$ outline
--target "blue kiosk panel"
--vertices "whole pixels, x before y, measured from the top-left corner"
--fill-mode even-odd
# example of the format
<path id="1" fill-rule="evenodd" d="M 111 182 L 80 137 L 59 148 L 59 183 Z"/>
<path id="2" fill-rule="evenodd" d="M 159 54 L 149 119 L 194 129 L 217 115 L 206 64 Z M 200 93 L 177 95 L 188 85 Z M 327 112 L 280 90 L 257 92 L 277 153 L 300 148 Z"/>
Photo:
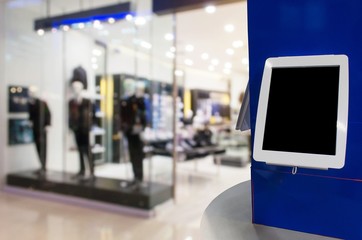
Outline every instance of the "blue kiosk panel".
<path id="1" fill-rule="evenodd" d="M 362 111 L 362 33 L 361 29 L 362 23 L 362 2 L 355 0 L 348 1 L 336 0 L 302 0 L 298 1 L 282 0 L 268 1 L 254 0 L 248 2 L 249 46 L 250 64 L 250 81 L 251 127 L 254 134 L 259 95 L 265 60 L 272 57 L 339 54 L 346 54 L 349 58 L 349 95 L 349 118 L 345 166 L 341 169 L 320 170 L 304 169 L 299 169 L 297 175 L 292 175 L 292 167 L 271 166 L 261 162 L 252 161 L 253 207 L 253 219 L 255 223 L 345 239 L 362 239 Z M 309 135 L 313 139 L 313 131 Z M 313 121 L 312 115 L 309 121 Z"/>

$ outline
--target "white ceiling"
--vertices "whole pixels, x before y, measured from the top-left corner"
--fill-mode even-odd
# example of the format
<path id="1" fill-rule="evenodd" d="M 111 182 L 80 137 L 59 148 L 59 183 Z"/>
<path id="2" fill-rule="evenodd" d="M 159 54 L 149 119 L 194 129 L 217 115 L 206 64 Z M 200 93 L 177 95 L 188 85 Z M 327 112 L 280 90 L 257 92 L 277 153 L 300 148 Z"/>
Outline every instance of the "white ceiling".
<path id="1" fill-rule="evenodd" d="M 211 14 L 206 13 L 203 9 L 185 12 L 177 15 L 177 33 L 178 47 L 181 52 L 178 59 L 179 63 L 183 64 L 185 59 L 191 59 L 194 63 L 194 67 L 198 69 L 207 70 L 211 63 L 211 59 L 215 58 L 220 61 L 219 65 L 215 68 L 215 72 L 223 72 L 225 63 L 232 63 L 234 71 L 241 72 L 247 71 L 246 59 L 242 64 L 242 58 L 248 58 L 247 37 L 247 8 L 246 1 L 242 2 L 218 6 L 215 13 Z M 191 43 L 195 48 L 194 52 L 190 53 L 184 51 L 184 46 Z M 224 26 L 231 23 L 235 28 L 234 32 L 230 33 L 225 32 Z M 232 44 L 235 41 L 243 41 L 245 47 L 235 49 Z M 206 61 L 201 59 L 201 53 L 209 53 L 210 59 Z M 230 48 L 236 52 L 231 56 L 226 54 L 226 50 Z"/>
<path id="2" fill-rule="evenodd" d="M 187 67 L 205 71 L 209 71 L 209 67 L 212 59 L 218 59 L 219 63 L 213 72 L 224 75 L 225 62 L 232 66 L 232 72 L 242 73 L 248 71 L 248 66 L 245 61 L 248 57 L 247 38 L 247 27 L 246 0 L 241 2 L 217 6 L 215 14 L 208 14 L 202 9 L 184 12 L 176 14 L 177 28 L 177 60 L 179 68 L 183 69 Z M 136 30 L 133 23 L 125 20 L 112 25 L 104 24 L 102 29 L 95 29 L 91 27 L 85 30 L 76 30 L 82 31 L 98 39 L 113 45 L 135 49 L 135 39 L 152 44 L 152 49 L 148 50 L 140 47 L 139 50 L 158 58 L 158 60 L 171 63 L 172 59 L 167 58 L 166 54 L 173 45 L 173 41 L 169 41 L 165 40 L 165 35 L 169 33 L 173 33 L 173 16 L 169 15 L 163 16 L 153 16 L 146 12 L 147 23 Z M 66 12 L 80 11 L 81 1 L 84 9 L 112 4 L 123 1 L 115 0 L 84 0 L 80 1 L 72 0 L 51 0 L 51 15 L 55 15 Z M 39 15 L 37 18 L 44 17 L 46 12 L 46 0 L 8 0 L 8 7 L 17 8 L 21 11 L 25 9 Z M 232 24 L 235 28 L 234 32 L 228 33 L 224 31 L 225 24 Z M 236 49 L 231 45 L 235 41 L 243 41 L 244 47 Z M 194 52 L 189 52 L 185 51 L 185 46 L 189 44 L 194 45 Z M 202 53 L 208 53 L 210 57 L 207 61 L 201 58 Z M 228 48 L 233 49 L 235 53 L 231 56 L 225 53 Z M 185 66 L 185 60 L 191 60 L 192 66 Z"/>

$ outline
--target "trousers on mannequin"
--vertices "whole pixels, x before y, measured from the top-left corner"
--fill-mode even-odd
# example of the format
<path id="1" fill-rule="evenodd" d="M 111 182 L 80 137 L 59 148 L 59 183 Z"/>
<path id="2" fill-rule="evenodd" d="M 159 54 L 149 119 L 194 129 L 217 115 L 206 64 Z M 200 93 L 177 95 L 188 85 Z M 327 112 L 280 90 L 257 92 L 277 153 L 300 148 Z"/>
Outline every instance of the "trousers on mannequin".
<path id="1" fill-rule="evenodd" d="M 47 135 L 45 130 L 41 131 L 35 131 L 33 128 L 33 132 L 34 140 L 36 145 L 36 149 L 38 154 L 41 166 L 41 170 L 46 171 L 46 165 L 47 141 Z"/>
<path id="2" fill-rule="evenodd" d="M 134 134 L 136 135 L 130 134 L 126 134 L 126 135 L 128 142 L 128 148 L 132 165 L 132 167 L 134 175 L 136 181 L 142 182 L 143 180 L 143 160 L 145 156 L 143 149 L 144 148 L 144 144 L 139 134 Z"/>
<path id="3" fill-rule="evenodd" d="M 50 111 L 46 102 L 40 99 L 36 98 L 28 102 L 29 119 L 32 123 L 33 136 L 35 141 L 36 149 L 39 159 L 41 166 L 41 171 L 46 172 L 46 162 L 47 156 L 46 158 L 47 148 L 47 134 L 46 127 L 51 125 L 51 115 Z"/>
<path id="4" fill-rule="evenodd" d="M 75 132 L 75 137 L 79 155 L 80 165 L 80 169 L 79 173 L 80 175 L 84 175 L 85 173 L 85 158 L 87 159 L 89 166 L 91 175 L 93 176 L 94 174 L 94 164 L 91 155 L 91 150 L 89 144 L 89 135 L 81 132 Z"/>
<path id="5" fill-rule="evenodd" d="M 145 101 L 143 97 L 138 97 L 134 95 L 126 99 L 121 100 L 121 112 L 120 110 L 121 127 L 128 141 L 128 149 L 133 170 L 134 176 L 134 180 L 137 182 L 143 182 L 143 160 L 145 156 L 143 148 L 144 148 L 144 144 L 141 138 L 141 134 L 146 126 L 146 114 Z"/>
<path id="6" fill-rule="evenodd" d="M 72 99 L 69 103 L 69 126 L 74 133 L 75 138 L 79 154 L 80 165 L 80 169 L 78 175 L 85 176 L 85 157 L 89 164 L 90 171 L 92 178 L 94 175 L 94 165 L 91 152 L 91 148 L 89 138 L 89 133 L 91 129 L 92 124 L 93 110 L 93 106 L 91 101 L 87 99 L 81 99 L 81 101 L 75 100 L 77 99 Z"/>

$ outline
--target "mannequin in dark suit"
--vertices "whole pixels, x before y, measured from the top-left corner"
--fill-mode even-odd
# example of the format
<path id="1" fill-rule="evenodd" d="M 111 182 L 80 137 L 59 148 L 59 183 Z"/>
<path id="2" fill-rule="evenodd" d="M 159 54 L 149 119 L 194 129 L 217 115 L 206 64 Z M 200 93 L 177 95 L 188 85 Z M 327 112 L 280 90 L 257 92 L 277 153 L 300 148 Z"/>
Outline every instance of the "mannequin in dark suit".
<path id="1" fill-rule="evenodd" d="M 33 135 L 36 146 L 36 149 L 39 157 L 41 168 L 39 174 L 43 175 L 46 171 L 46 167 L 47 139 L 47 128 L 51 123 L 51 115 L 47 103 L 37 97 L 37 91 L 36 87 L 30 87 L 29 92 L 28 110 L 29 114 L 29 119 L 32 124 Z"/>
<path id="2" fill-rule="evenodd" d="M 143 150 L 144 146 L 143 140 L 141 138 L 141 134 L 146 126 L 146 109 L 144 97 L 140 94 L 138 94 L 133 91 L 128 91 L 131 95 L 121 100 L 121 112 L 121 128 L 126 137 L 128 141 L 128 148 L 132 165 L 134 176 L 134 181 L 137 185 L 143 181 L 143 159 L 145 158 L 145 154 Z"/>
<path id="3" fill-rule="evenodd" d="M 90 171 L 91 178 L 94 178 L 94 166 L 89 139 L 89 135 L 92 125 L 93 111 L 93 107 L 92 102 L 88 99 L 83 98 L 81 94 L 84 88 L 83 83 L 79 81 L 75 81 L 72 83 L 72 87 L 76 95 L 77 96 L 69 101 L 69 128 L 73 131 L 75 138 L 79 154 L 80 164 L 80 170 L 76 177 L 81 177 L 85 176 L 85 158 L 88 160 Z"/>

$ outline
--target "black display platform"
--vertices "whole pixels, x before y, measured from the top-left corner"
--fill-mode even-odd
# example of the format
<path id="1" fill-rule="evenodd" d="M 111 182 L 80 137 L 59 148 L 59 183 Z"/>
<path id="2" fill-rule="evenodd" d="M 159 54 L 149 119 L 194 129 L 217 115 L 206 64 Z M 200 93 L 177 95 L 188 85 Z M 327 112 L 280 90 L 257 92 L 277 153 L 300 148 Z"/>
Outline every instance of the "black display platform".
<path id="1" fill-rule="evenodd" d="M 172 198 L 172 190 L 171 186 L 157 183 L 151 183 L 145 182 L 142 187 L 138 190 L 131 187 L 121 187 L 121 184 L 127 183 L 126 181 L 106 178 L 96 178 L 93 180 L 82 180 L 74 179 L 74 174 L 55 172 L 47 172 L 46 177 L 41 177 L 34 173 L 34 170 L 25 172 L 10 174 L 7 177 L 7 185 L 11 187 L 18 187 L 27 189 L 53 193 L 103 202 L 146 210 L 151 210 L 156 206 Z"/>

